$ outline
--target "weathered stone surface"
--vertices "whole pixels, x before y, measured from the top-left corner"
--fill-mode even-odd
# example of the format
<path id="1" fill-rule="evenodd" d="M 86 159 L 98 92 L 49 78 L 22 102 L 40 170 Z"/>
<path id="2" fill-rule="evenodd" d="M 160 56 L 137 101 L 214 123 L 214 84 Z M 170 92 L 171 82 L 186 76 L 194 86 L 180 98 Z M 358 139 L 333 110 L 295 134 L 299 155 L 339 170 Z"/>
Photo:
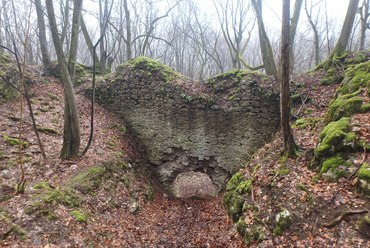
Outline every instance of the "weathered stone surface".
<path id="1" fill-rule="evenodd" d="M 174 183 L 179 174 L 190 172 L 201 172 L 209 177 L 217 190 L 222 188 L 226 179 L 238 169 L 244 166 L 254 152 L 269 140 L 279 124 L 279 97 L 272 87 L 266 87 L 271 82 L 260 74 L 241 71 L 234 71 L 214 77 L 204 82 L 194 82 L 187 79 L 156 61 L 144 58 L 139 58 L 119 66 L 109 79 L 100 82 L 96 90 L 96 100 L 106 108 L 119 115 L 137 135 L 146 148 L 148 161 L 160 181 L 172 192 Z"/>

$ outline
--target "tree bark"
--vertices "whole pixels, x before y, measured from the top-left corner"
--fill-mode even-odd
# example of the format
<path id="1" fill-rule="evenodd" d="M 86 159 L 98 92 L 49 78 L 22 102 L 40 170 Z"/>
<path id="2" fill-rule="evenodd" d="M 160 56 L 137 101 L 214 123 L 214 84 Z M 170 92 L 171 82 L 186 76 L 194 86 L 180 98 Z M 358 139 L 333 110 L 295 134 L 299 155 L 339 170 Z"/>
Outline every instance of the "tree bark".
<path id="1" fill-rule="evenodd" d="M 79 152 L 80 142 L 80 132 L 79 119 L 77 110 L 77 106 L 73 90 L 72 82 L 69 74 L 68 69 L 63 51 L 62 44 L 59 36 L 56 22 L 55 17 L 53 4 L 53 0 L 46 0 L 46 5 L 50 27 L 54 45 L 56 52 L 61 75 L 61 79 L 63 84 L 64 92 L 64 124 L 63 145 L 60 156 L 63 159 L 67 159 L 77 157 Z"/>
<path id="2" fill-rule="evenodd" d="M 75 69 L 76 61 L 78 46 L 79 29 L 80 25 L 80 19 L 83 1 L 84 0 L 75 0 L 74 3 L 73 15 L 72 20 L 72 27 L 71 42 L 69 56 L 68 65 L 68 69 L 72 82 L 73 84 L 75 80 Z"/>
<path id="3" fill-rule="evenodd" d="M 260 0 L 252 0 L 252 4 L 255 11 L 255 14 L 257 19 L 259 30 L 259 36 L 262 59 L 264 64 L 264 67 L 267 75 L 273 75 L 276 81 L 276 82 L 280 82 L 280 77 L 276 68 L 276 67 L 273 54 L 271 45 L 265 30 L 264 24 L 262 16 L 262 1 Z"/>
<path id="4" fill-rule="evenodd" d="M 290 74 L 289 57 L 290 23 L 290 0 L 283 0 L 282 28 L 281 43 L 281 57 L 280 66 L 281 70 L 280 74 L 281 76 L 280 91 L 280 101 L 281 119 L 281 123 L 283 138 L 283 151 L 286 155 L 290 156 L 295 155 L 296 147 L 293 136 L 289 121 L 290 119 L 290 95 L 289 88 Z"/>

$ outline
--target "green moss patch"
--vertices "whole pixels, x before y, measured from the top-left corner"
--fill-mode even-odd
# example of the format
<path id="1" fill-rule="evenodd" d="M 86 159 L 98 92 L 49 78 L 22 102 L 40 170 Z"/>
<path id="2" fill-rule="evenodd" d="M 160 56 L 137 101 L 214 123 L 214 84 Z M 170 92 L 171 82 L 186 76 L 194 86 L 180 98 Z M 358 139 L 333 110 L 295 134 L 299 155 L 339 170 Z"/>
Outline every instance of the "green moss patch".
<path id="1" fill-rule="evenodd" d="M 49 135 L 60 135 L 62 134 L 58 131 L 54 129 L 45 127 L 37 127 L 37 130 L 42 133 Z"/>
<path id="2" fill-rule="evenodd" d="M 345 80 L 343 80 L 341 87 L 337 90 L 339 91 L 343 94 L 350 94 L 357 91 L 361 87 L 367 87 L 368 83 L 370 80 L 370 61 L 364 63 L 362 63 L 355 66 L 347 69 L 345 75 Z"/>
<path id="3" fill-rule="evenodd" d="M 264 238 L 265 236 L 263 232 L 264 227 L 261 225 L 257 224 L 250 227 L 246 225 L 244 221 L 241 219 L 240 218 L 236 225 L 236 229 L 238 232 L 242 237 L 245 245 L 248 246 L 252 241 L 256 241 L 257 243 L 261 242 Z"/>
<path id="4" fill-rule="evenodd" d="M 298 119 L 294 125 L 291 126 L 294 128 L 303 129 L 309 126 L 310 128 L 314 128 L 317 124 L 323 120 L 323 118 L 313 119 L 315 118 L 310 117 L 308 118 L 304 118 Z"/>
<path id="5" fill-rule="evenodd" d="M 129 64 L 129 68 L 136 70 L 138 72 L 137 76 L 145 78 L 150 77 L 154 74 L 163 78 L 165 82 L 168 82 L 173 80 L 176 78 L 184 78 L 181 74 L 176 72 L 171 68 L 170 67 L 163 64 L 156 60 L 141 56 L 133 60 L 128 61 L 127 63 Z M 125 64 L 121 65 L 123 66 L 118 66 L 116 70 L 118 71 L 123 68 L 124 68 Z"/>
<path id="6" fill-rule="evenodd" d="M 340 119 L 340 120 L 332 122 L 327 125 L 322 132 L 319 137 L 320 141 L 318 146 L 315 150 L 315 154 L 316 156 L 320 156 L 336 151 L 340 150 L 344 147 L 341 144 L 347 133 L 348 133 L 351 121 L 349 117 L 344 117 Z"/>
<path id="7" fill-rule="evenodd" d="M 84 212 L 77 211 L 73 211 L 72 210 L 71 215 L 76 218 L 78 222 L 83 222 L 87 224 L 88 223 L 86 213 Z"/>
<path id="8" fill-rule="evenodd" d="M 336 121 L 342 118 L 343 117 L 349 117 L 353 115 L 355 113 L 360 113 L 364 110 L 361 110 L 362 103 L 362 99 L 359 97 L 355 97 L 362 91 L 360 88 L 359 90 L 350 94 L 343 95 L 335 99 L 334 99 L 330 102 L 328 111 L 326 117 L 325 122 L 328 123 L 332 121 Z"/>
<path id="9" fill-rule="evenodd" d="M 337 69 L 332 67 L 333 68 L 328 69 L 325 75 L 321 80 L 321 84 L 324 85 L 330 85 L 339 83 L 343 78 L 343 73 Z"/>
<path id="10" fill-rule="evenodd" d="M 19 145 L 19 140 L 14 138 L 9 137 L 5 135 L 3 136 L 3 140 L 7 142 L 9 145 L 14 146 Z M 28 148 L 30 146 L 29 142 L 22 142 L 22 147 L 24 148 Z"/>

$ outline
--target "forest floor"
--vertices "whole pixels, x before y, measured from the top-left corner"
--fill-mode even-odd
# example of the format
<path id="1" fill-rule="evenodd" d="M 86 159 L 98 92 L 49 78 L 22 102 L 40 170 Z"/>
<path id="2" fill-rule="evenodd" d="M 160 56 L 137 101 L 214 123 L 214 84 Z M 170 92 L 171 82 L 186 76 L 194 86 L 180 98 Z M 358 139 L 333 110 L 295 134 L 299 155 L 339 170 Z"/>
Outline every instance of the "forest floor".
<path id="1" fill-rule="evenodd" d="M 53 209 L 54 219 L 49 221 L 43 214 L 35 216 L 25 213 L 26 208 L 32 206 L 36 193 L 32 186 L 45 182 L 52 188 L 57 189 L 75 175 L 113 157 L 135 157 L 140 151 L 129 129 L 124 136 L 118 127 L 124 125 L 123 121 L 113 114 L 95 104 L 94 138 L 90 149 L 84 157 L 67 161 L 58 159 L 62 144 L 62 135 L 40 134 L 47 158 L 42 158 L 31 124 L 26 102 L 23 98 L 23 112 L 22 139 L 31 145 L 22 151 L 20 158 L 18 146 L 11 146 L 3 137 L 18 138 L 21 101 L 0 105 L 0 130 L 1 134 L 0 151 L 1 195 L 11 194 L 13 197 L 0 203 L 0 247 L 244 247 L 242 239 L 233 226 L 222 204 L 222 194 L 216 197 L 205 199 L 172 199 L 158 191 L 154 193 L 154 201 L 142 202 L 140 211 L 132 210 L 129 190 L 123 186 L 116 189 L 117 197 L 123 200 L 115 207 L 107 206 L 112 197 L 101 192 L 94 196 L 85 196 L 77 211 L 87 214 L 86 221 L 78 221 L 70 212 L 76 208 L 61 205 Z M 369 247 L 369 230 L 355 230 L 354 226 L 361 213 L 349 216 L 332 228 L 322 226 L 344 210 L 350 211 L 368 210 L 370 204 L 353 192 L 354 179 L 339 184 L 320 181 L 316 184 L 311 184 L 311 179 L 317 173 L 307 169 L 310 159 L 309 155 L 305 156 L 304 151 L 316 146 L 320 124 L 314 127 L 309 126 L 304 129 L 294 128 L 294 136 L 298 145 L 303 148 L 301 157 L 285 161 L 285 165 L 291 172 L 276 183 L 278 187 L 286 187 L 286 194 L 278 196 L 283 200 L 294 193 L 303 202 L 311 198 L 315 199 L 312 209 L 303 209 L 299 218 L 306 221 L 295 223 L 291 229 L 281 236 L 268 235 L 259 247 Z M 32 99 L 37 125 L 50 128 L 62 133 L 63 129 L 63 87 L 52 77 L 32 85 L 30 91 L 34 93 Z M 305 113 L 305 117 L 324 117 L 329 102 L 335 92 L 336 86 L 320 86 L 320 75 L 310 76 L 304 75 L 294 81 L 302 84 L 300 95 L 308 97 L 295 105 L 294 114 L 299 115 Z M 266 166 L 258 172 L 256 180 L 262 183 L 266 180 L 270 182 L 274 175 L 270 173 L 274 168 L 281 168 L 281 140 L 279 132 L 273 142 L 267 144 L 253 159 L 244 171 L 246 173 L 257 164 L 262 162 Z M 86 145 L 90 130 L 90 101 L 82 94 L 76 94 L 81 126 L 82 149 Z M 24 194 L 15 194 L 14 187 L 20 174 L 18 160 L 23 160 L 26 174 L 26 189 Z M 369 115 L 356 115 L 356 120 L 362 123 L 370 123 Z M 137 185 L 131 186 L 139 188 L 147 182 L 145 176 L 137 176 Z M 366 153 L 359 153 L 355 160 L 370 162 Z M 254 187 L 252 197 L 264 199 L 258 187 Z M 296 184 L 303 184 L 308 188 L 310 193 L 297 189 Z M 267 201 L 265 205 L 261 205 L 260 212 L 269 205 Z M 251 243 L 250 247 L 256 247 L 258 243 Z M 362 133 L 369 134 L 370 128 Z"/>

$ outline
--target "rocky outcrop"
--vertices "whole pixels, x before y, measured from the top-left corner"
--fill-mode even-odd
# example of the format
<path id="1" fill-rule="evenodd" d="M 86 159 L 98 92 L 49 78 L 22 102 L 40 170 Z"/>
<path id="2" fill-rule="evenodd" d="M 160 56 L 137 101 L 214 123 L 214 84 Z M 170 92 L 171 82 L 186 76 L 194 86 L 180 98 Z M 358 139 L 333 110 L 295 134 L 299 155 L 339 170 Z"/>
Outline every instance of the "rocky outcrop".
<path id="1" fill-rule="evenodd" d="M 242 71 L 232 71 L 201 82 L 195 82 L 185 78 L 168 67 L 150 59 L 141 57 L 119 66 L 109 78 L 101 81 L 96 90 L 96 99 L 101 105 L 122 117 L 128 125 L 137 135 L 146 148 L 148 162 L 150 167 L 157 178 L 165 187 L 177 196 L 183 197 L 209 195 L 213 195 L 222 188 L 225 182 L 233 173 L 246 164 L 252 154 L 269 140 L 279 124 L 279 101 L 277 93 L 271 85 L 271 80 L 261 74 Z"/>

